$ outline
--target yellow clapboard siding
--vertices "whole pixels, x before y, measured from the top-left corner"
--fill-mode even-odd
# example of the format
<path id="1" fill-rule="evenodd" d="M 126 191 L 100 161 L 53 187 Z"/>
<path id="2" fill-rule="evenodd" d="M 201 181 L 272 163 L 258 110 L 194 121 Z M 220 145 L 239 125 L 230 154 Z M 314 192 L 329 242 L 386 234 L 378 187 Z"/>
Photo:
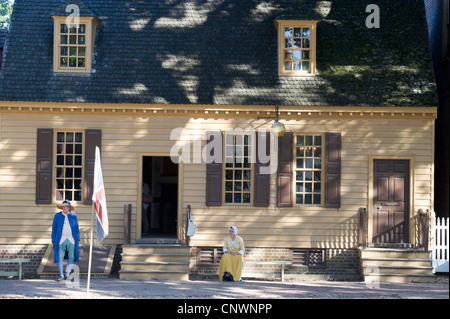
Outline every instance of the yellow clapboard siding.
<path id="1" fill-rule="evenodd" d="M 273 228 L 287 227 L 289 228 L 293 225 L 316 224 L 320 227 L 325 227 L 322 225 L 327 225 L 328 228 L 333 227 L 340 227 L 338 226 L 332 226 L 338 223 L 344 223 L 349 218 L 341 216 L 334 216 L 330 214 L 326 215 L 325 214 L 308 216 L 281 216 L 272 214 L 270 215 L 255 215 L 251 216 L 242 214 L 240 216 L 232 217 L 226 214 L 220 215 L 213 215 L 217 218 L 211 219 L 212 215 L 199 214 L 195 214 L 196 220 L 201 221 L 209 225 L 217 227 L 224 227 L 222 222 L 230 221 L 228 223 L 235 221 L 251 225 L 262 223 L 271 223 Z"/>
<path id="2" fill-rule="evenodd" d="M 285 237 L 273 236 L 267 237 L 263 234 L 255 236 L 248 236 L 244 237 L 245 245 L 248 247 L 264 247 L 287 248 L 342 248 L 354 248 L 353 242 L 356 241 L 356 237 L 328 237 L 320 236 L 316 237 L 302 236 L 283 236 Z M 200 237 L 191 240 L 191 245 L 196 246 L 222 246 L 225 236 L 219 237 L 212 237 L 210 236 L 204 237 L 198 236 Z"/>
<path id="3" fill-rule="evenodd" d="M 368 205 L 369 156 L 412 156 L 415 160 L 413 187 L 414 192 L 413 207 L 418 208 L 432 208 L 433 119 L 385 118 L 377 114 L 376 118 L 293 118 L 285 119 L 287 130 L 308 133 L 342 132 L 342 205 L 340 209 L 328 209 L 317 207 L 276 208 L 276 175 L 271 175 L 271 205 L 267 208 L 225 206 L 214 208 L 205 206 L 206 170 L 204 163 L 184 163 L 181 170 L 180 201 L 184 212 L 187 204 L 191 205 L 198 229 L 197 233 L 191 240 L 192 245 L 221 246 L 228 224 L 236 224 L 247 245 L 255 247 L 308 247 L 351 248 L 356 246 L 359 220 L 357 209 Z M 50 113 L 0 113 L 0 243 L 48 243 L 52 219 L 57 210 L 53 205 L 39 205 L 34 204 L 35 184 L 36 128 L 73 129 L 97 128 L 102 130 L 102 162 L 111 231 L 104 244 L 121 244 L 123 240 L 123 205 L 132 203 L 132 238 L 137 238 L 138 206 L 140 154 L 158 154 L 168 156 L 176 141 L 170 138 L 173 129 L 180 128 L 183 135 L 179 138 L 190 146 L 191 158 L 201 155 L 189 139 L 200 140 L 204 131 L 238 127 L 249 127 L 249 121 L 255 127 L 271 127 L 267 120 L 257 120 L 247 117 L 218 117 L 201 119 L 204 113 L 197 116 L 161 116 L 163 109 L 156 115 L 151 112 L 134 116 L 127 113 L 90 114 L 62 112 L 57 114 Z M 80 205 L 75 208 L 79 218 L 83 242 L 88 240 L 90 228 L 91 206 Z M 201 148 L 205 145 L 205 141 L 200 141 Z"/>

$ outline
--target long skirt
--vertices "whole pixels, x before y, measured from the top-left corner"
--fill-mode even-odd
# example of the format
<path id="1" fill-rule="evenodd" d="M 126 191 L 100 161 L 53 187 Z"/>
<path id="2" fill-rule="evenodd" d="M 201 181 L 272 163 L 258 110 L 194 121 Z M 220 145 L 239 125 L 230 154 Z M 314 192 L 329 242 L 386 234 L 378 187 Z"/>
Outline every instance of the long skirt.
<path id="1" fill-rule="evenodd" d="M 241 278 L 242 268 L 243 256 L 239 254 L 234 256 L 227 253 L 222 256 L 219 269 L 219 279 L 222 280 L 225 273 L 227 272 L 231 274 L 233 278 L 233 281 L 237 281 Z"/>

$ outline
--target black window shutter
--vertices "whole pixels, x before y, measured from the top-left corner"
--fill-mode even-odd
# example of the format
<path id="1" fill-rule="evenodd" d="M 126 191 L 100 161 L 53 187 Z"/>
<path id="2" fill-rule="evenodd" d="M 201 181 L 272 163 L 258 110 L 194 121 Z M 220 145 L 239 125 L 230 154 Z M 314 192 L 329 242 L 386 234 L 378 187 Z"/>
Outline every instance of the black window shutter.
<path id="1" fill-rule="evenodd" d="M 53 176 L 52 178 L 53 166 L 53 129 L 47 128 L 37 129 L 37 142 L 36 165 L 36 196 L 35 200 L 36 204 L 52 204 L 52 184 Z"/>
<path id="2" fill-rule="evenodd" d="M 277 182 L 277 207 L 293 207 L 293 146 L 294 136 L 293 132 L 287 132 L 278 138 L 278 159 Z"/>
<path id="3" fill-rule="evenodd" d="M 262 158 L 259 158 L 259 153 L 261 152 L 263 156 L 270 156 L 270 132 L 256 132 L 256 159 L 254 169 L 254 194 L 253 205 L 256 207 L 268 207 L 270 202 L 270 176 L 269 172 L 270 166 L 270 160 L 265 163 L 261 162 Z M 266 172 L 261 172 L 261 170 L 266 170 Z M 260 149 L 265 146 L 264 150 Z"/>
<path id="4" fill-rule="evenodd" d="M 222 206 L 223 172 L 223 155 L 218 163 L 213 160 L 214 156 L 214 152 L 220 151 L 220 155 L 222 153 L 222 149 L 218 150 L 213 148 L 207 153 L 206 174 L 206 206 Z M 210 131 L 205 134 L 207 134 L 207 143 L 215 141 L 216 145 L 223 145 L 222 131 Z"/>
<path id="5" fill-rule="evenodd" d="M 341 133 L 325 133 L 325 178 L 324 176 L 325 183 L 324 206 L 328 208 L 339 208 L 341 204 Z"/>
<path id="6" fill-rule="evenodd" d="M 95 149 L 97 145 L 101 151 L 101 130 L 97 129 L 87 129 L 85 132 L 85 160 L 84 181 L 83 185 L 84 193 L 84 205 L 91 205 L 92 203 L 93 183 L 94 179 L 95 157 Z"/>

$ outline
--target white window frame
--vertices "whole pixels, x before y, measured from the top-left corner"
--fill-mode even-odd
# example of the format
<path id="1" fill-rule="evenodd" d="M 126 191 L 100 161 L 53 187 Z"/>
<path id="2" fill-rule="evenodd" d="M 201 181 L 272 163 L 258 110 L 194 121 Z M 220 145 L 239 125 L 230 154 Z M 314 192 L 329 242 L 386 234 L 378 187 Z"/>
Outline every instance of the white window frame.
<path id="1" fill-rule="evenodd" d="M 305 206 L 324 207 L 324 198 L 325 182 L 324 178 L 325 168 L 325 134 L 319 133 L 294 133 L 293 168 L 293 193 L 294 191 L 293 202 L 294 206 Z M 305 145 L 306 141 L 302 146 L 297 145 L 297 140 L 298 136 L 304 136 L 302 137 L 312 136 L 313 143 L 314 145 Z M 304 151 L 307 148 L 312 148 L 313 156 L 297 156 L 297 150 L 303 146 Z M 320 155 L 321 164 L 320 168 L 317 168 L 314 159 L 319 159 L 315 155 L 315 151 L 316 147 L 320 147 Z M 314 172 L 320 172 L 320 192 L 315 192 L 317 183 L 314 179 Z M 297 181 L 297 172 L 303 172 L 303 181 Z M 320 195 L 320 204 L 314 203 L 314 195 L 318 194 Z M 321 137 L 321 146 L 315 145 L 315 137 Z M 303 162 L 303 168 L 297 168 L 297 159 L 301 159 Z M 297 194 L 302 194 L 303 203 L 297 203 Z M 308 183 L 312 184 L 312 192 L 307 192 L 306 187 L 307 182 Z M 306 180 L 306 172 L 312 172 L 311 181 Z M 306 167 L 306 162 L 309 158 L 312 162 L 312 167 L 310 168 Z M 303 191 L 298 193 L 297 189 L 297 183 L 301 183 Z M 311 193 L 311 203 L 306 203 L 305 197 Z"/>
<path id="2" fill-rule="evenodd" d="M 85 44 L 83 45 L 85 48 L 85 67 L 60 67 L 61 51 L 61 47 L 67 45 L 60 43 L 61 35 L 61 25 L 67 24 L 67 17 L 53 16 L 54 22 L 54 45 L 53 72 L 80 73 L 90 73 L 92 65 L 92 58 L 94 43 L 94 39 L 93 32 L 95 31 L 94 22 L 94 17 L 82 17 L 78 18 L 79 24 L 86 24 L 85 37 Z M 78 43 L 73 45 L 73 47 L 79 47 Z M 69 48 L 70 44 L 67 44 Z"/>
<path id="3" fill-rule="evenodd" d="M 317 26 L 318 20 L 275 20 L 275 26 L 278 31 L 278 72 L 279 76 L 316 76 L 316 36 Z M 285 70 L 284 66 L 286 61 L 285 57 L 286 51 L 294 50 L 301 53 L 301 50 L 293 48 L 285 48 L 285 28 L 309 28 L 310 32 L 309 36 L 310 44 L 308 49 L 309 53 L 309 71 L 301 70 Z M 303 59 L 302 52 L 301 54 L 301 58 L 295 60 Z M 290 61 L 295 59 L 293 57 Z"/>
<path id="4" fill-rule="evenodd" d="M 245 133 L 247 132 L 237 133 L 224 133 L 223 154 L 223 201 L 224 205 L 253 206 L 254 188 L 254 154 L 256 139 L 256 135 L 253 133 Z M 233 136 L 233 141 L 235 136 L 242 136 L 242 154 L 236 155 L 236 145 L 233 146 L 227 142 L 229 136 Z M 244 136 L 249 136 L 250 140 L 250 143 L 247 149 L 247 155 L 244 154 Z M 241 203 L 234 202 L 234 198 L 235 194 L 241 194 Z M 235 160 L 238 156 L 241 160 L 241 168 L 235 166 Z M 250 187 L 249 191 L 244 191 L 244 183 L 250 182 Z M 244 202 L 244 193 L 250 195 L 249 202 Z M 227 171 L 232 171 L 233 175 L 232 179 L 227 179 Z M 235 183 L 241 183 L 241 191 L 235 189 Z M 244 171 L 248 171 L 250 175 L 248 180 L 244 178 Z M 232 191 L 227 191 L 227 183 L 232 183 Z M 227 202 L 227 193 L 232 195 L 232 202 Z M 232 146 L 233 148 L 233 154 L 227 153 L 227 148 Z M 236 178 L 236 171 L 241 171 L 241 178 Z M 229 163 L 231 158 L 234 163 Z M 250 165 L 249 167 L 245 167 L 246 165 Z M 247 159 L 247 164 L 244 160 Z M 228 165 L 226 164 L 230 164 L 233 166 Z"/>

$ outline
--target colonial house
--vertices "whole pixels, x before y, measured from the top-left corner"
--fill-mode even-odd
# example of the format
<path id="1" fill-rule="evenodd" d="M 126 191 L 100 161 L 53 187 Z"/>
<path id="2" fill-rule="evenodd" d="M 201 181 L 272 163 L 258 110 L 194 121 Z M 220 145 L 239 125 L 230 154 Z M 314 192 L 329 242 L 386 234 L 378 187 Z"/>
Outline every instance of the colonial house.
<path id="1" fill-rule="evenodd" d="M 423 1 L 375 1 L 257 0 L 121 1 L 99 0 L 15 0 L 0 77 L 0 244 L 2 257 L 33 258 L 25 267 L 25 275 L 44 274 L 51 263 L 51 223 L 61 200 L 72 201 L 80 223 L 81 246 L 88 247 L 92 209 L 91 203 L 94 149 L 100 146 L 110 231 L 98 249 L 109 247 L 121 253 L 120 278 L 187 278 L 188 274 L 216 276 L 228 225 L 235 225 L 245 242 L 244 273 L 248 277 L 280 275 L 280 260 L 289 262 L 284 274 L 286 278 L 358 279 L 369 267 L 388 281 L 401 273 L 406 280 L 430 280 L 429 253 L 420 238 L 417 213 L 434 210 L 434 136 L 437 102 Z M 395 267 L 395 254 L 412 253 L 405 258 L 424 261 L 423 265 Z M 186 236 L 188 211 L 195 220 L 195 235 Z M 382 252 L 392 255 L 378 257 L 364 255 Z"/>

